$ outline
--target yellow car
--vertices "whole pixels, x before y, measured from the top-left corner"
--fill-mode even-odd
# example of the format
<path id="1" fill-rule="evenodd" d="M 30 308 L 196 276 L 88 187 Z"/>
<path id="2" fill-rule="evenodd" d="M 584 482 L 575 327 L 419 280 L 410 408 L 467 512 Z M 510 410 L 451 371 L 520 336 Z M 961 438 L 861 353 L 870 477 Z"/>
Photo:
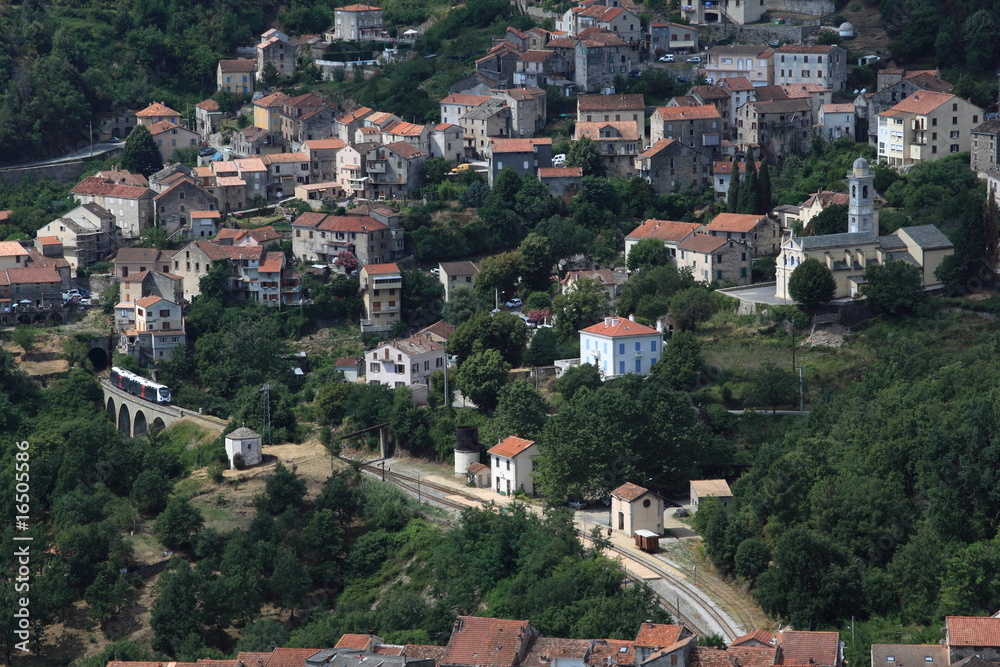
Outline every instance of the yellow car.
<path id="1" fill-rule="evenodd" d="M 455 167 L 450 173 L 456 174 L 460 174 L 472 170 L 473 166 L 471 163 L 464 163 Z"/>

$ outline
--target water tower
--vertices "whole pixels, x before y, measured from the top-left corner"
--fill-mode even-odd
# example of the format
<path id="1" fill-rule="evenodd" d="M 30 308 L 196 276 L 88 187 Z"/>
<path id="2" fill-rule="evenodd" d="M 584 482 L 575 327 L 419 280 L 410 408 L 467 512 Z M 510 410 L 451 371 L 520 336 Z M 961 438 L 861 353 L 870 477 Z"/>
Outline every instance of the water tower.
<path id="1" fill-rule="evenodd" d="M 465 477 L 468 466 L 480 462 L 481 450 L 478 435 L 478 427 L 474 426 L 460 426 L 456 428 L 456 446 L 454 456 L 455 462 L 454 475 Z"/>

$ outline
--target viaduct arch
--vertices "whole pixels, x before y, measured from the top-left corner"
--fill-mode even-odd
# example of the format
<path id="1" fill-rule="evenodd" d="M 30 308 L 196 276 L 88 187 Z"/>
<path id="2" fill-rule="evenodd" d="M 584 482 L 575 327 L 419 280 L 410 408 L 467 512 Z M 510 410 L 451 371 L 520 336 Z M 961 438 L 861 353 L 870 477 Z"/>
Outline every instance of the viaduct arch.
<path id="1" fill-rule="evenodd" d="M 150 429 L 160 430 L 184 418 L 195 420 L 207 428 L 221 432 L 227 424 L 225 420 L 184 409 L 177 406 L 160 404 L 143 400 L 111 385 L 107 379 L 101 377 L 101 384 L 107 413 L 115 423 L 119 431 L 130 437 L 136 437 L 145 433 Z"/>

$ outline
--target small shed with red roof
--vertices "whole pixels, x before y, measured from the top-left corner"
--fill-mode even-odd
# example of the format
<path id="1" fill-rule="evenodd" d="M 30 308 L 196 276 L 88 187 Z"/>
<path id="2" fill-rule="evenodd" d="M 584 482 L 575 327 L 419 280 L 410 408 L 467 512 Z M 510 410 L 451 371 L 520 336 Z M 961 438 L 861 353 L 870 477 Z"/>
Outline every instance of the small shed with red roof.
<path id="1" fill-rule="evenodd" d="M 632 537 L 637 531 L 648 531 L 658 536 L 662 534 L 664 505 L 662 498 L 648 489 L 630 482 L 627 482 L 611 492 L 611 515 L 612 527 Z"/>

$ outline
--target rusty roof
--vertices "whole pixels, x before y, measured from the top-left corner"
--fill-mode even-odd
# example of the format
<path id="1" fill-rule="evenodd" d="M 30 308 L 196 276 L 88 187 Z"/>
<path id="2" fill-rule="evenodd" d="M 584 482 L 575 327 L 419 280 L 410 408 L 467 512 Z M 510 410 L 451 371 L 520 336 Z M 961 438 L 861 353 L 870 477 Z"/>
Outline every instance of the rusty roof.
<path id="1" fill-rule="evenodd" d="M 709 224 L 706 228 L 711 231 L 742 232 L 744 233 L 752 231 L 757 224 L 767 217 L 763 215 L 751 214 L 719 213 Z"/>
<path id="2" fill-rule="evenodd" d="M 8 279 L 10 285 L 25 284 L 50 283 L 60 282 L 61 279 L 58 272 L 53 267 L 32 267 L 30 268 L 12 268 L 6 269 Z"/>
<path id="3" fill-rule="evenodd" d="M 757 629 L 734 640 L 730 643 L 730 647 L 743 646 L 768 646 L 772 647 L 776 645 L 777 641 L 776 635 L 772 632 L 765 630 Z"/>
<path id="4" fill-rule="evenodd" d="M 635 645 L 652 648 L 665 648 L 680 640 L 685 632 L 684 625 L 668 624 L 659 624 L 648 622 L 643 622 L 640 627 L 635 640 Z M 644 492 L 649 491 L 632 483 L 631 486 Z M 633 500 L 642 494 L 630 498 L 626 497 L 625 500 Z M 616 491 L 631 485 L 626 483 Z"/>
<path id="5" fill-rule="evenodd" d="M 363 270 L 370 275 L 375 275 L 395 273 L 400 273 L 400 270 L 397 264 L 393 263 L 382 263 L 380 264 L 376 264 L 364 265 Z"/>
<path id="6" fill-rule="evenodd" d="M 249 59 L 234 59 L 232 60 L 219 60 L 218 64 L 222 73 L 233 72 L 253 72 L 256 68 L 256 61 Z"/>
<path id="7" fill-rule="evenodd" d="M 383 642 L 383 640 L 371 634 L 343 634 L 334 648 L 344 648 L 362 650 L 366 650 L 371 642 L 378 644 Z M 350 360 L 352 365 L 356 365 L 355 360 Z"/>
<path id="8" fill-rule="evenodd" d="M 403 650 L 403 656 L 417 660 L 429 659 L 434 660 L 437 665 L 441 664 L 447 652 L 447 648 L 443 646 L 405 644 Z"/>
<path id="9" fill-rule="evenodd" d="M 583 178 L 583 172 L 581 167 L 544 167 L 538 169 L 538 178 L 543 180 L 549 178 Z"/>
<path id="10" fill-rule="evenodd" d="M 990 617 L 977 617 L 947 616 L 946 620 L 947 642 L 952 646 L 1000 647 L 1000 618 Z"/>
<path id="11" fill-rule="evenodd" d="M 524 645 L 534 633 L 528 621 L 459 616 L 447 646 L 443 663 L 449 665 L 467 665 L 509 667 L 515 663 Z"/>
<path id="12" fill-rule="evenodd" d="M 535 146 L 544 145 L 552 146 L 552 138 L 546 138 L 506 139 L 492 138 L 490 144 L 492 153 L 506 153 L 529 152 L 534 152 Z"/>
<path id="13" fill-rule="evenodd" d="M 840 645 L 839 634 L 834 631 L 783 631 L 778 635 L 779 652 L 775 664 L 812 664 L 821 667 L 834 667 L 838 665 L 840 660 Z"/>

